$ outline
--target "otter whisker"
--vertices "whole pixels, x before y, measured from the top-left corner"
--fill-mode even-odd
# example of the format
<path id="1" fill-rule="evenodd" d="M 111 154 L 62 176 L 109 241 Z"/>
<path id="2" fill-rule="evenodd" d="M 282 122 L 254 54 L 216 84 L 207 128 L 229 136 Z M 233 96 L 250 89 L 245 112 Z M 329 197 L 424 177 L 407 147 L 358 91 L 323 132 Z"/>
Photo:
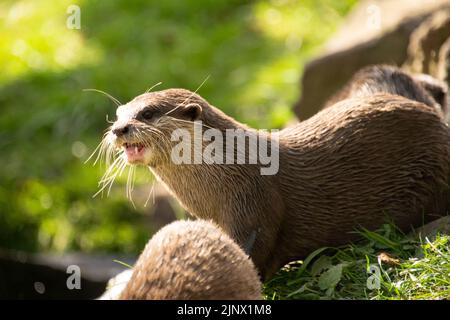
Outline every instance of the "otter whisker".
<path id="1" fill-rule="evenodd" d="M 142 130 L 142 134 L 144 135 L 144 139 L 142 139 L 144 145 L 148 147 L 152 147 L 151 144 L 151 141 L 155 135 L 158 139 L 158 144 L 155 144 L 153 147 L 156 148 L 160 149 L 160 154 L 164 155 L 165 160 L 170 161 L 168 153 L 163 151 L 165 150 L 169 150 L 170 146 L 170 140 L 159 130 L 158 129 L 154 130 L 154 128 L 146 128 Z"/>
<path id="2" fill-rule="evenodd" d="M 116 169 L 116 171 L 106 178 L 102 178 L 101 183 L 100 183 L 102 186 L 98 192 L 92 196 L 95 197 L 99 194 L 103 192 L 104 189 L 108 187 L 107 196 L 109 196 L 111 188 L 115 179 L 117 175 L 121 175 L 123 171 L 127 164 L 124 158 L 120 157 L 115 160 L 123 161 L 117 166 L 115 164 L 114 166 Z"/>
<path id="3" fill-rule="evenodd" d="M 129 172 L 129 174 L 127 180 L 128 191 L 130 200 L 132 200 L 132 192 L 134 188 L 133 184 L 131 183 L 134 181 L 132 181 L 134 173 L 136 167 L 135 166 L 131 166 Z"/>
<path id="4" fill-rule="evenodd" d="M 108 191 L 107 193 L 107 197 L 109 196 L 111 189 L 116 177 L 119 176 L 121 176 L 124 170 L 127 166 L 127 163 L 124 159 L 122 164 L 119 171 L 118 169 L 114 176 L 114 179 L 112 179 L 109 185 Z"/>
<path id="5" fill-rule="evenodd" d="M 174 120 L 188 123 L 192 124 L 193 122 L 187 120 L 176 118 L 171 119 Z M 209 129 L 216 129 L 212 127 L 203 123 L 202 121 L 201 124 L 201 125 Z"/>
<path id="6" fill-rule="evenodd" d="M 142 137 L 143 139 L 142 132 L 141 131 L 137 131 L 136 134 L 135 134 L 138 140 L 138 141 L 142 141 L 143 140 Z"/>
<path id="7" fill-rule="evenodd" d="M 90 155 L 85 161 L 84 164 L 85 164 L 96 154 L 99 149 L 100 149 L 101 152 L 101 147 L 103 146 L 104 142 L 102 139 L 100 142 L 94 150 Z M 100 151 L 98 156 L 97 154 L 97 160 L 100 153 Z M 94 164 L 94 166 L 96 162 L 95 160 Z"/>
<path id="8" fill-rule="evenodd" d="M 135 174 L 137 169 L 136 168 L 135 166 L 133 171 L 132 182 L 131 189 L 133 192 L 134 188 L 135 182 L 135 176 L 136 178 Z"/>
<path id="9" fill-rule="evenodd" d="M 179 105 L 174 108 L 175 109 L 170 110 L 166 113 L 163 115 L 168 115 L 176 110 L 180 107 L 184 106 L 185 103 L 196 94 L 201 87 L 205 84 L 208 79 L 209 79 L 210 75 L 208 75 L 203 81 L 197 88 L 197 89 L 193 92 Z"/>
<path id="10" fill-rule="evenodd" d="M 132 169 L 132 168 L 131 166 L 128 170 L 127 181 L 125 190 L 126 196 L 126 198 L 130 198 L 128 197 L 129 195 L 129 183 L 130 173 Z"/>
<path id="11" fill-rule="evenodd" d="M 108 117 L 108 114 L 106 114 L 106 122 L 112 124 L 114 124 L 114 121 L 110 121 Z"/>
<path id="12" fill-rule="evenodd" d="M 165 160 L 170 160 L 168 155 L 164 150 L 168 145 L 169 147 L 168 140 L 168 139 L 161 131 L 157 130 L 153 130 L 149 128 L 145 128 L 139 133 L 142 135 L 142 139 L 139 140 L 143 142 L 141 142 L 145 147 L 150 148 L 157 148 L 162 152 L 158 152 L 163 155 L 164 155 Z M 158 142 L 151 142 L 154 140 L 155 136 L 158 138 Z"/>
<path id="13" fill-rule="evenodd" d="M 134 202 L 132 198 L 132 192 L 134 191 L 135 175 L 137 169 L 135 168 L 137 167 L 133 167 L 131 182 L 131 186 L 130 199 L 134 207 L 136 208 L 134 204 Z"/>
<path id="14" fill-rule="evenodd" d="M 101 183 L 108 178 L 110 174 L 114 169 L 119 162 L 124 160 L 123 157 L 117 157 L 114 161 L 109 167 L 106 171 L 99 183 L 99 184 Z"/>
<path id="15" fill-rule="evenodd" d="M 125 164 L 121 162 L 120 166 L 117 167 L 115 172 L 109 177 L 101 183 L 101 187 L 98 192 L 102 192 L 105 188 L 112 186 L 112 185 L 120 171 L 124 168 Z M 108 194 L 106 195 L 109 195 L 109 189 L 111 188 L 108 188 Z M 94 195 L 95 196 L 98 194 Z"/>
<path id="16" fill-rule="evenodd" d="M 146 207 L 150 198 L 150 197 L 153 193 L 154 196 L 154 190 L 155 182 L 153 181 L 146 200 L 144 204 L 144 207 Z M 153 204 L 155 203 L 155 199 L 153 196 Z"/>
<path id="17" fill-rule="evenodd" d="M 159 129 L 155 127 L 147 127 L 142 131 L 147 131 L 145 130 L 155 132 L 162 134 L 164 133 Z"/>
<path id="18" fill-rule="evenodd" d="M 185 103 L 197 93 L 207 81 L 210 77 L 210 75 L 208 75 L 197 88 L 194 92 L 192 92 L 190 96 L 183 101 L 182 106 Z"/>
<path id="19" fill-rule="evenodd" d="M 122 151 L 120 148 L 118 148 L 109 141 L 108 142 L 104 153 L 105 163 L 109 166 L 113 158 L 117 157 Z"/>
<path id="20" fill-rule="evenodd" d="M 99 160 L 102 160 L 108 152 L 112 147 L 109 143 L 108 138 L 110 131 L 106 131 L 108 132 L 105 132 L 101 141 L 90 155 L 85 161 L 84 164 L 85 164 L 91 160 L 96 153 L 97 155 L 93 163 L 93 166 L 96 165 Z M 106 162 L 109 162 L 109 158 L 108 161 Z"/>
<path id="21" fill-rule="evenodd" d="M 90 155 L 85 161 L 84 164 L 85 164 L 95 155 L 98 150 L 99 152 L 97 156 L 96 159 L 93 164 L 94 165 L 96 164 L 103 151 L 103 150 L 105 147 L 105 142 L 106 144 L 105 138 L 109 131 L 108 131 L 104 133 L 101 141 Z"/>
<path id="22" fill-rule="evenodd" d="M 95 161 L 94 160 L 94 165 L 99 161 L 106 162 L 108 166 L 110 163 L 110 153 L 112 153 L 112 146 L 108 143 L 109 142 L 105 139 L 102 144 L 100 151 Z"/>
<path id="23" fill-rule="evenodd" d="M 162 84 L 162 82 L 159 82 L 157 83 L 145 91 L 145 93 L 148 93 L 153 89 L 158 86 Z"/>
<path id="24" fill-rule="evenodd" d="M 142 143 L 145 147 L 150 148 L 151 146 L 149 141 L 148 141 L 151 135 L 145 133 L 141 133 L 142 137 L 143 137 L 141 141 L 142 141 Z M 155 134 L 156 136 L 156 133 Z"/>
<path id="25" fill-rule="evenodd" d="M 119 160 L 118 165 L 114 165 L 113 168 L 116 171 L 113 171 L 105 177 L 99 182 L 99 185 L 103 185 L 101 189 L 103 189 L 110 184 L 111 186 L 114 181 L 117 175 L 119 174 L 119 176 L 121 175 L 127 163 L 126 162 L 123 158 L 124 157 L 120 157 Z M 108 194 L 109 196 L 109 192 L 108 190 Z"/>
<path id="26" fill-rule="evenodd" d="M 163 135 L 160 142 L 157 146 L 161 149 L 162 153 L 166 156 L 166 160 L 169 160 L 167 152 L 164 152 L 164 150 L 169 150 L 171 146 L 170 144 L 170 140 L 164 135 Z M 189 121 L 176 118 L 172 118 L 171 120 L 178 120 L 182 122 L 185 122 L 191 124 L 193 123 Z M 173 123 L 171 124 L 177 128 L 182 128 L 182 127 Z M 207 125 L 202 125 L 208 128 L 212 128 Z M 202 139 L 201 136 L 200 139 Z M 203 151 L 198 151 L 201 152 Z"/>
<path id="27" fill-rule="evenodd" d="M 131 181 L 134 175 L 135 166 L 131 166 L 129 169 L 128 174 L 126 186 L 126 197 L 130 200 L 135 210 L 136 208 L 136 207 L 132 197 L 133 186 L 132 185 L 132 181 Z"/>
<path id="28" fill-rule="evenodd" d="M 127 163 L 124 157 L 120 157 L 121 162 L 117 165 L 117 170 L 116 170 L 111 178 L 114 178 L 109 180 L 110 186 L 110 188 L 112 184 L 117 176 L 121 176 L 123 172 L 127 166 Z M 109 192 L 108 193 L 109 195 Z"/>
<path id="29" fill-rule="evenodd" d="M 110 94 L 104 91 L 98 89 L 90 88 L 86 88 L 88 89 L 83 89 L 83 91 L 91 91 L 101 93 L 105 95 L 118 106 L 122 105 L 122 103 L 117 99 Z"/>

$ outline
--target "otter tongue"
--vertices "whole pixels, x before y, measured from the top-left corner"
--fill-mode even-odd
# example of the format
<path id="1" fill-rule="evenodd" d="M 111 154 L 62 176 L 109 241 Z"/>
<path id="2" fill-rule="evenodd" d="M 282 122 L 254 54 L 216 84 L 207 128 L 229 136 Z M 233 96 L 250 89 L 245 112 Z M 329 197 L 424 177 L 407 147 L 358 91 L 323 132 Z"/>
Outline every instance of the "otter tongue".
<path id="1" fill-rule="evenodd" d="M 125 149 L 127 156 L 132 157 L 138 156 L 142 151 L 144 147 L 143 145 L 127 145 Z"/>

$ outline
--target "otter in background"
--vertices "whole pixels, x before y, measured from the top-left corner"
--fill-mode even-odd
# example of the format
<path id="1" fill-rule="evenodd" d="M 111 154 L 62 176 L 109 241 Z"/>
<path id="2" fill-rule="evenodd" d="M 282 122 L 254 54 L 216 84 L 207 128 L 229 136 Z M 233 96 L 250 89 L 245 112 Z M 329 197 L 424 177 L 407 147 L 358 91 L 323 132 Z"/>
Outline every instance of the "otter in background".
<path id="1" fill-rule="evenodd" d="M 147 244 L 133 269 L 133 273 L 125 288 L 120 295 L 118 299 L 131 300 L 175 299 L 180 300 L 253 300 L 262 299 L 262 286 L 256 269 L 252 261 L 236 243 L 218 227 L 211 222 L 200 220 L 194 221 L 177 221 L 166 226 L 156 233 Z"/>
<path id="2" fill-rule="evenodd" d="M 354 75 L 343 88 L 331 97 L 325 104 L 325 108 L 329 107 L 342 100 L 353 97 L 367 97 L 379 93 L 384 93 L 402 96 L 411 100 L 421 102 L 431 107 L 435 108 L 436 112 L 446 121 L 448 121 L 448 102 L 447 97 L 448 89 L 445 83 L 428 75 L 422 74 L 410 74 L 396 67 L 387 65 L 375 65 L 365 67 L 358 71 Z"/>

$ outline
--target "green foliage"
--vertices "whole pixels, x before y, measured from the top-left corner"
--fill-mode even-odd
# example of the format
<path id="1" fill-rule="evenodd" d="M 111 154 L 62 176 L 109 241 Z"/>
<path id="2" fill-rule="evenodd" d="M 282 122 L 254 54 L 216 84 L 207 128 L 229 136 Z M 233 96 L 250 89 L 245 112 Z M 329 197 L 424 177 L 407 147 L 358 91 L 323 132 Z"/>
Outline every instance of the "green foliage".
<path id="1" fill-rule="evenodd" d="M 298 94 L 298 82 L 303 64 L 333 31 L 356 0 L 296 1 L 239 1 L 235 0 L 201 1 L 83 0 L 29 0 L 0 2 L 0 153 L 0 247 L 30 250 L 73 250 L 138 251 L 149 237 L 149 232 L 143 227 L 142 218 L 125 198 L 124 184 L 127 178 L 119 179 L 109 198 L 92 198 L 104 168 L 82 164 L 94 149 L 107 125 L 105 115 L 114 120 L 115 107 L 103 96 L 81 89 L 90 88 L 105 90 L 125 102 L 158 82 L 164 83 L 157 88 L 182 87 L 194 90 L 210 74 L 209 79 L 199 92 L 210 102 L 242 121 L 261 128 L 282 127 L 292 116 L 290 109 Z M 66 28 L 67 7 L 77 3 L 81 9 L 81 31 Z M 143 174 L 139 184 L 148 184 L 152 180 Z M 138 206 L 138 213 L 146 209 Z"/>
<path id="2" fill-rule="evenodd" d="M 422 241 L 413 236 L 406 236 L 397 230 L 391 224 L 387 224 L 375 233 L 365 230 L 360 233 L 365 239 L 358 243 L 338 248 L 322 248 L 313 253 L 303 262 L 292 263 L 280 270 L 274 278 L 265 284 L 265 293 L 267 298 L 272 299 L 369 299 L 373 300 L 386 299 L 447 299 L 450 294 L 450 283 L 449 279 L 450 265 L 450 236 L 439 235 L 432 241 L 426 238 Z M 380 272 L 380 284 L 379 289 L 375 288 L 371 289 L 367 286 L 369 279 L 373 274 L 369 272 L 370 266 L 376 266 Z M 391 258 L 387 260 L 380 257 L 381 252 Z"/>

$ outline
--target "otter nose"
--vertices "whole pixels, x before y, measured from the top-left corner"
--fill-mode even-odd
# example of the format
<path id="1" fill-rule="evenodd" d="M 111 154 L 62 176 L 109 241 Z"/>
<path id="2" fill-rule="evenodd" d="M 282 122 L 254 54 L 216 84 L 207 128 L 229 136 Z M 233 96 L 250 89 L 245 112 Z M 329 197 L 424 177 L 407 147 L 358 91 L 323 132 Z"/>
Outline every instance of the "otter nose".
<path id="1" fill-rule="evenodd" d="M 113 128 L 112 131 L 116 136 L 121 136 L 127 134 L 130 130 L 130 126 L 128 125 L 124 125 L 126 126 L 122 126 L 115 128 Z"/>

